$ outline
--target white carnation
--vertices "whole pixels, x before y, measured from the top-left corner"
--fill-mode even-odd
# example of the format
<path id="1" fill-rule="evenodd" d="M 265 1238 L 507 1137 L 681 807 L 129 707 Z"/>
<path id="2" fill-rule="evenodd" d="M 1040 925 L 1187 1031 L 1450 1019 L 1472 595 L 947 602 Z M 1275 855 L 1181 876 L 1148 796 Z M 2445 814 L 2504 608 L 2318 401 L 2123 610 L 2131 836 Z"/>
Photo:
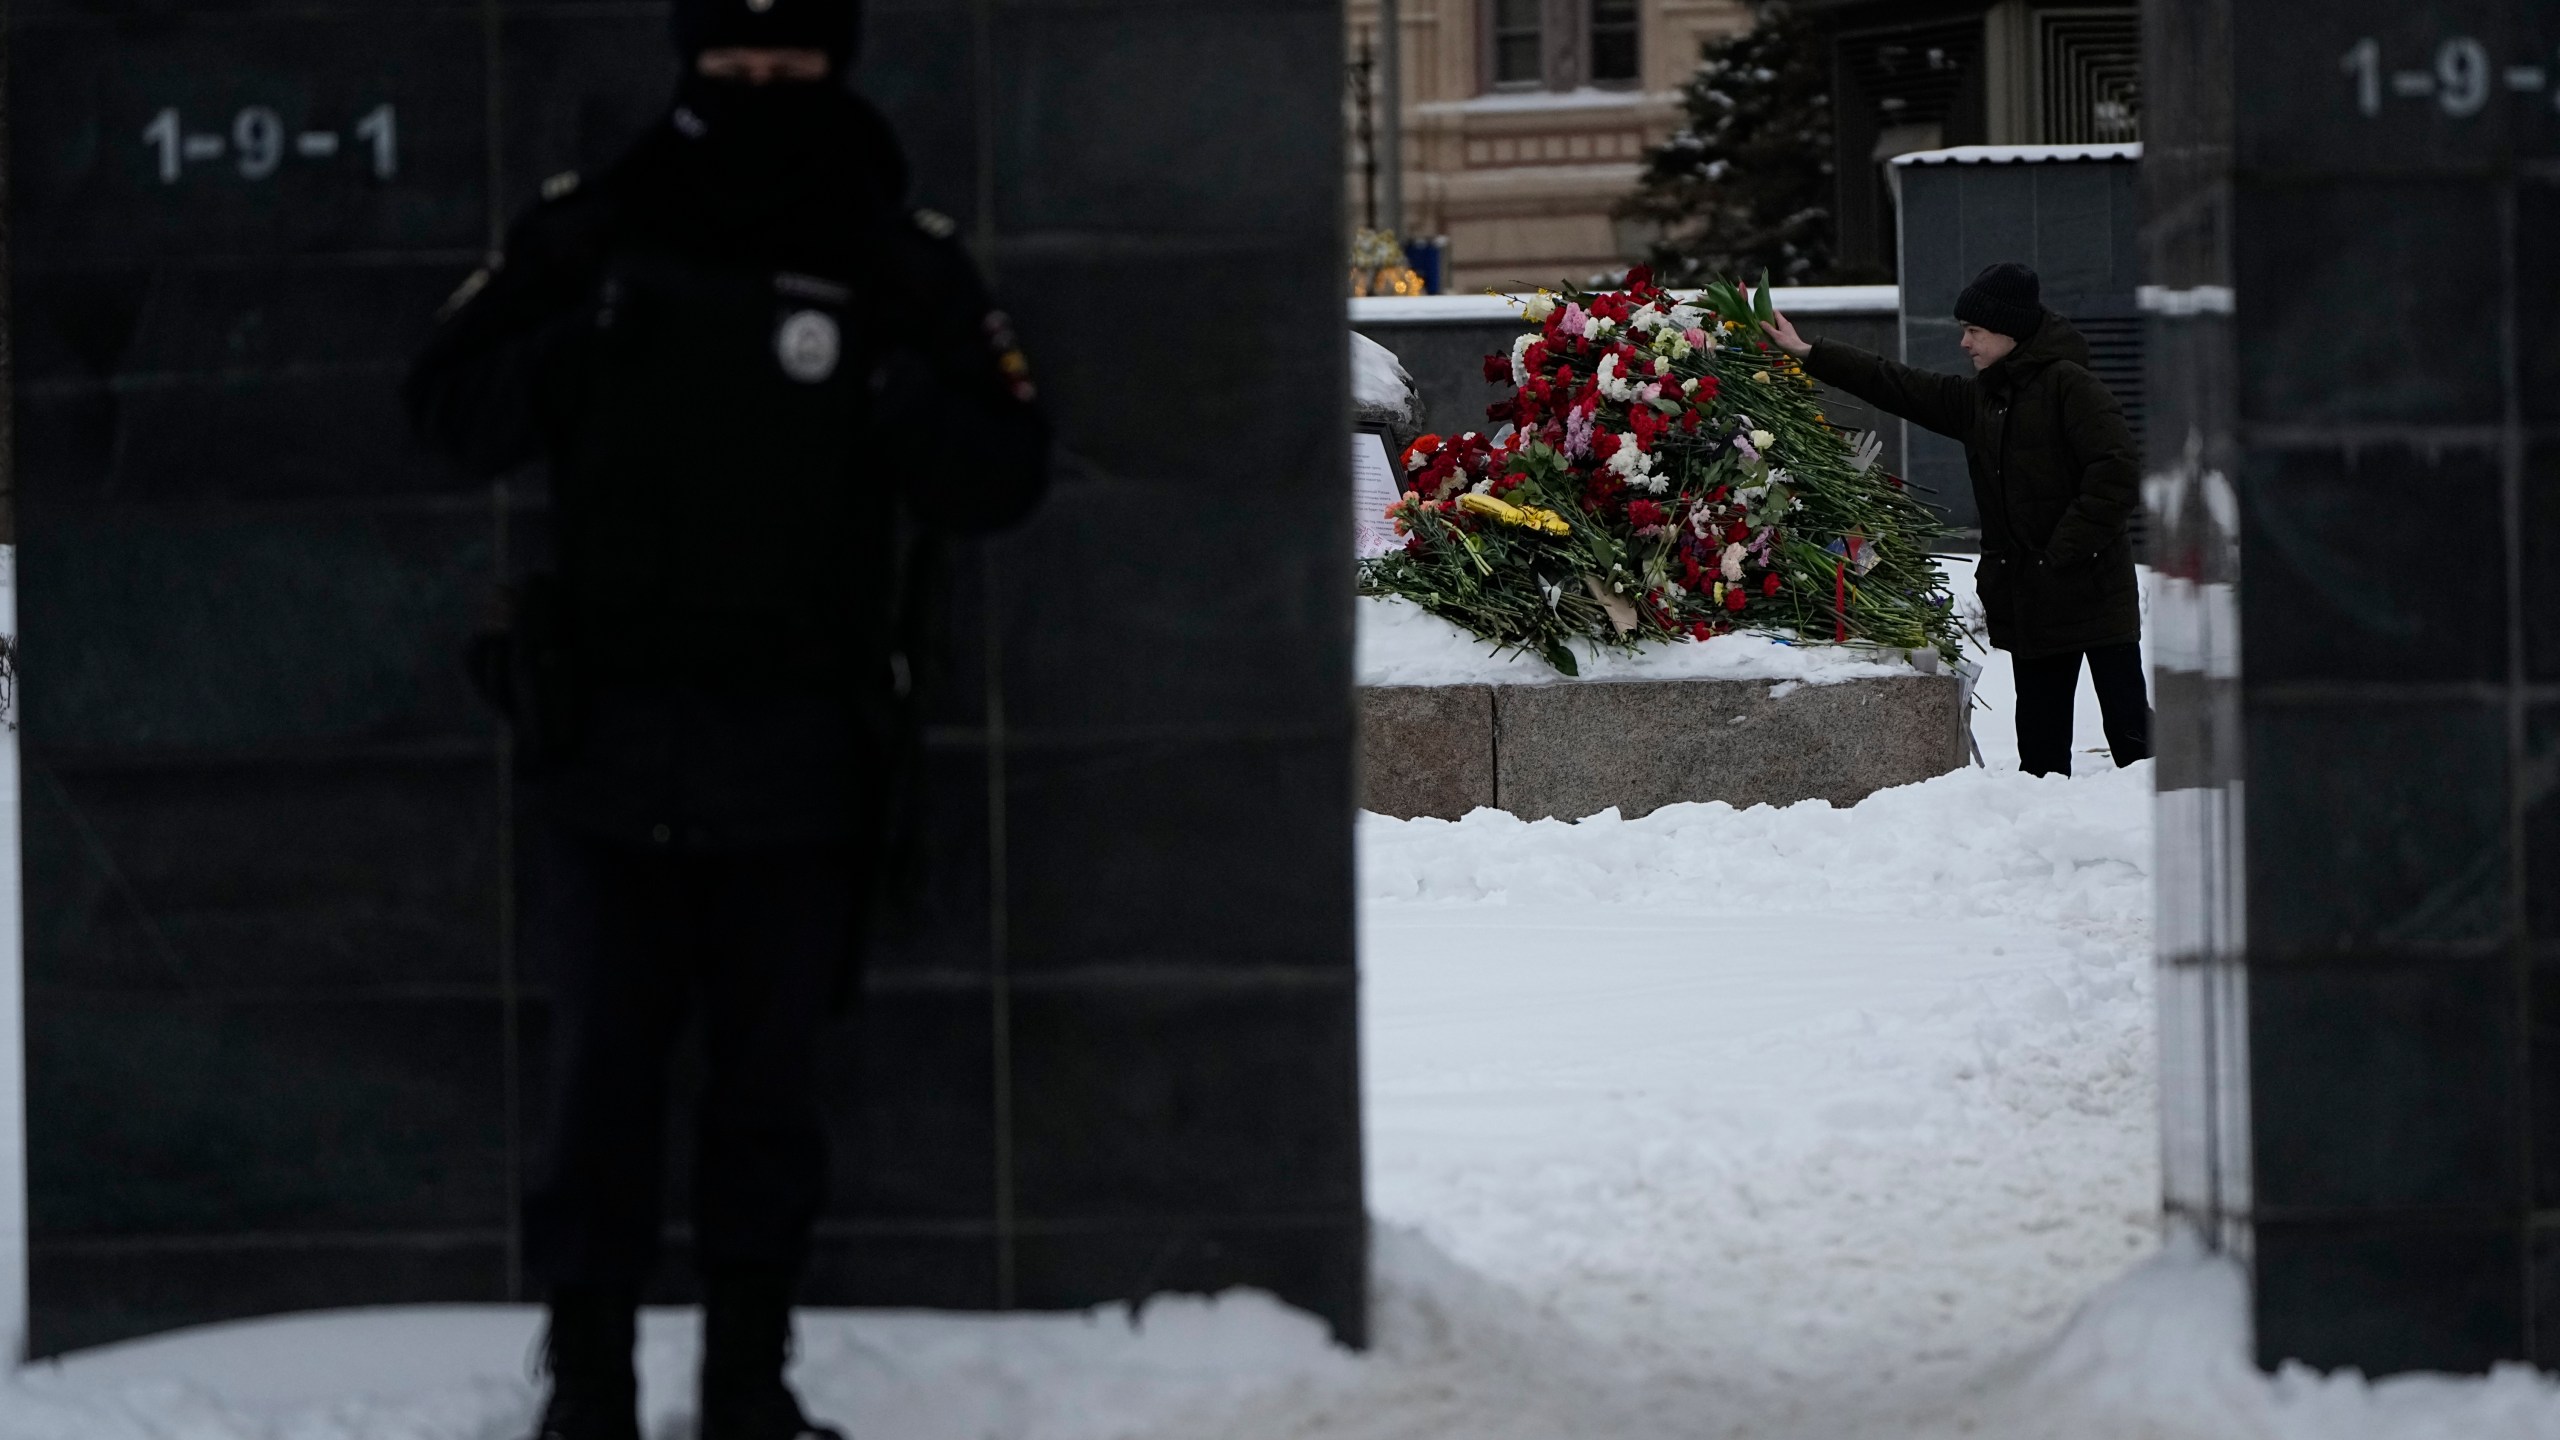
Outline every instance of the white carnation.
<path id="1" fill-rule="evenodd" d="M 1610 399 L 1622 402 L 1631 401 L 1635 395 L 1635 385 L 1623 377 L 1619 370 L 1619 355 L 1612 353 L 1602 359 L 1595 373 L 1595 381 L 1602 394 Z"/>
<path id="2" fill-rule="evenodd" d="M 1740 582 L 1744 575 L 1745 547 L 1739 542 L 1729 544 L 1722 552 L 1720 566 L 1721 573 L 1728 582 Z"/>

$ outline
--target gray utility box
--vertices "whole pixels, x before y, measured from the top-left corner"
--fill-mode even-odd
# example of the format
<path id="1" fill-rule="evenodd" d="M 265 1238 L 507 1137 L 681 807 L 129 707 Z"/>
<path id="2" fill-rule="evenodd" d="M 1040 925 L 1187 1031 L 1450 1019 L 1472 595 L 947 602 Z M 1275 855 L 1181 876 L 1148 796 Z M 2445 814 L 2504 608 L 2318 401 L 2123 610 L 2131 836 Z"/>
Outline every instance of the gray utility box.
<path id="1" fill-rule="evenodd" d="M 2139 278 L 2139 144 L 2060 146 L 1971 146 L 1901 155 L 1891 163 L 1900 216 L 1901 356 L 1906 364 L 1942 372 L 1971 373 L 1957 342 L 1961 327 L 1951 313 L 1959 294 L 1984 265 L 2014 260 L 2038 271 L 2047 307 L 2067 317 L 2090 341 L 2094 371 L 2122 401 L 2138 444 L 2144 432 L 2143 322 L 2135 301 Z M 1978 542 L 1980 523 L 1961 444 L 1905 423 L 1906 478 L 1929 494 L 1953 526 Z"/>

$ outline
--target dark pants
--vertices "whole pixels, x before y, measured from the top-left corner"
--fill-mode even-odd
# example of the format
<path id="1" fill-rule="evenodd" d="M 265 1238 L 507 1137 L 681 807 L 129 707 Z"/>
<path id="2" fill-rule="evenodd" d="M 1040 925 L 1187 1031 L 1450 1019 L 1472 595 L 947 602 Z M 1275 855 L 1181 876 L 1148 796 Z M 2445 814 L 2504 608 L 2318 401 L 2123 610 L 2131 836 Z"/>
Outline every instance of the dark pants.
<path id="1" fill-rule="evenodd" d="M 2021 769 L 2032 775 L 2070 774 L 2076 686 L 2084 651 L 2013 661 L 2017 697 L 2016 726 Z M 2144 671 L 2138 644 L 2127 643 L 2090 649 L 2085 654 L 2114 760 L 2120 766 L 2150 757 L 2150 715 Z"/>
<path id="2" fill-rule="evenodd" d="M 529 958 L 551 980 L 552 1137 L 525 1204 L 528 1268 L 550 1291 L 599 1290 L 636 1295 L 652 1270 L 660 1234 L 670 1057 L 688 1015 L 698 1013 L 706 1071 L 698 1118 L 693 1190 L 696 1261 L 705 1273 L 743 1269 L 798 1275 L 825 1192 L 826 1152 L 816 1073 L 817 1048 L 851 938 L 856 867 L 849 846 L 824 844 L 693 856 L 635 850 L 548 827 L 531 827 L 543 850 L 531 871 Z"/>

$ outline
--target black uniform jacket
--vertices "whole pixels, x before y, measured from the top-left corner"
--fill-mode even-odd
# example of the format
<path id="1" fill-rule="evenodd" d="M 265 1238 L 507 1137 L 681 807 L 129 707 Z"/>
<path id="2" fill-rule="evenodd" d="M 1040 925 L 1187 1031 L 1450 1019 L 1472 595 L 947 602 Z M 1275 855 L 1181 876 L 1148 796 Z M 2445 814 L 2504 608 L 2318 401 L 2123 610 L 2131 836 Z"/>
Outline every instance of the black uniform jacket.
<path id="1" fill-rule="evenodd" d="M 699 849 L 830 841 L 858 831 L 892 752 L 904 534 L 987 531 L 1024 515 L 1044 488 L 1049 440 L 1022 356 L 946 219 L 902 207 L 905 170 L 887 126 L 859 99 L 830 87 L 775 87 L 772 96 L 692 81 L 671 114 L 608 173 L 583 185 L 563 178 L 511 232 L 502 258 L 464 284 L 418 361 L 405 392 L 414 423 L 430 441 L 484 474 L 548 461 L 551 571 L 520 592 L 512 646 L 518 671 L 533 671 L 511 708 L 543 804 L 568 825 L 632 844 Z"/>
<path id="2" fill-rule="evenodd" d="M 1983 531 L 1983 553 L 1977 580 L 1993 645 L 2028 659 L 2135 641 L 2140 637 L 2139 596 L 2127 521 L 2139 491 L 2139 456 L 2117 400 L 2089 369 L 2089 345 L 2067 319 L 2048 311 L 2034 336 L 1975 377 L 1920 371 L 1838 342 L 1816 341 L 1804 365 L 1811 376 L 1964 444 Z"/>

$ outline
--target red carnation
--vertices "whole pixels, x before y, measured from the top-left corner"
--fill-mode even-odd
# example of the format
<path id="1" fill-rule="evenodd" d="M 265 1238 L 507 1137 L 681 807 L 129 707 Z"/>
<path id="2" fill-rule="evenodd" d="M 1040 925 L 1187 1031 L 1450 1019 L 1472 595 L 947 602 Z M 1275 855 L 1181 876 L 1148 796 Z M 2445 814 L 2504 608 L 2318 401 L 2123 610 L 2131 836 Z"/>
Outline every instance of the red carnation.
<path id="1" fill-rule="evenodd" d="M 1781 577 L 1775 572 L 1769 572 L 1764 578 L 1762 589 L 1765 596 L 1774 597 L 1778 594 L 1781 588 Z"/>
<path id="2" fill-rule="evenodd" d="M 1651 286 L 1653 279 L 1651 270 L 1646 266 L 1639 265 L 1630 269 L 1625 280 L 1625 288 L 1632 290 L 1647 288 Z"/>
<path id="3" fill-rule="evenodd" d="M 1483 375 L 1486 381 L 1493 383 L 1507 383 L 1511 378 L 1511 368 L 1509 356 L 1501 353 L 1493 353 L 1485 356 L 1483 364 Z"/>
<path id="4" fill-rule="evenodd" d="M 1737 520 L 1729 526 L 1726 535 L 1728 542 L 1738 543 L 1748 539 L 1750 533 L 1748 525 L 1744 522 Z"/>
<path id="5" fill-rule="evenodd" d="M 1728 611 L 1741 611 L 1747 603 L 1745 591 L 1739 585 L 1727 588 L 1724 604 Z"/>
<path id="6" fill-rule="evenodd" d="M 1519 401 L 1514 400 L 1492 402 L 1487 406 L 1485 413 L 1487 421 L 1498 424 L 1516 421 Z"/>
<path id="7" fill-rule="evenodd" d="M 1641 528 L 1662 525 L 1667 517 L 1662 507 L 1654 501 L 1639 499 L 1629 503 L 1628 511 L 1630 522 Z"/>
<path id="8" fill-rule="evenodd" d="M 1720 380 L 1712 375 L 1701 377 L 1694 398 L 1702 404 L 1713 400 L 1719 392 Z"/>

